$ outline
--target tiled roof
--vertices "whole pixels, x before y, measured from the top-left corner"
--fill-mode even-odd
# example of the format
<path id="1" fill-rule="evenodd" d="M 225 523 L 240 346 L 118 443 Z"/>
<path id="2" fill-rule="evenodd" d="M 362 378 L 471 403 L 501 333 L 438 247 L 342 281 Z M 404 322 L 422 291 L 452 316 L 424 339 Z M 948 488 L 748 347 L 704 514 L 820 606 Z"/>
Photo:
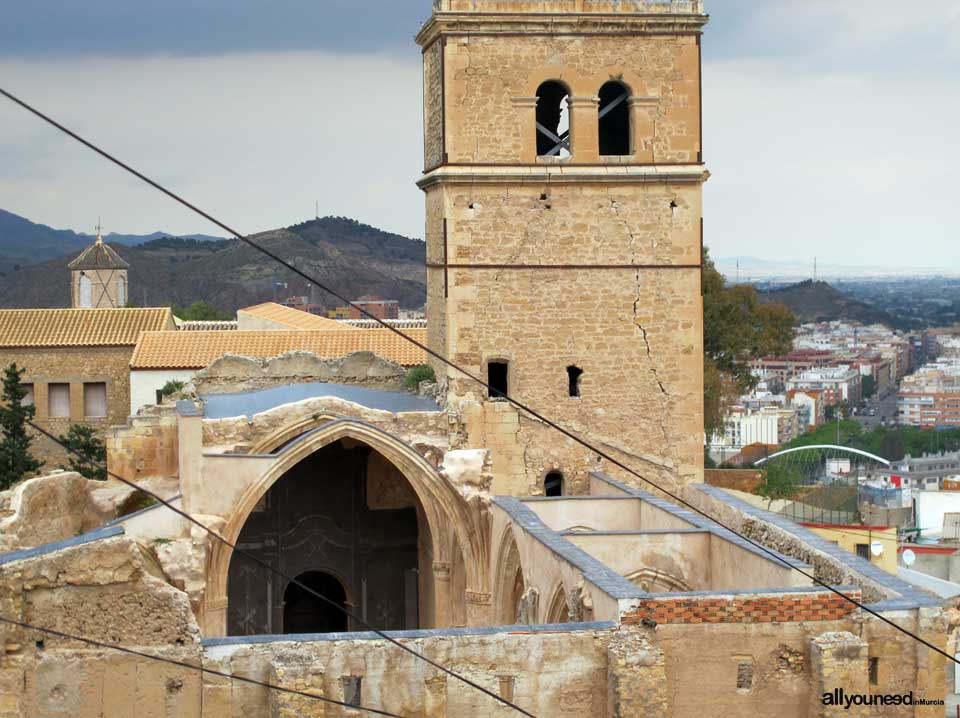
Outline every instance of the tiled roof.
<path id="1" fill-rule="evenodd" d="M 294 330 L 308 331 L 331 330 L 351 330 L 355 328 L 338 321 L 320 316 L 272 302 L 262 304 L 238 310 L 238 316 L 245 314 L 280 325 L 278 329 L 284 327 Z"/>
<path id="2" fill-rule="evenodd" d="M 46 309 L 0 310 L 0 347 L 10 348 L 29 347 L 134 346 L 143 331 L 157 331 L 174 328 L 172 314 L 168 308 L 112 308 L 108 309 Z"/>
<path id="3" fill-rule="evenodd" d="M 274 357 L 295 350 L 309 351 L 324 358 L 339 358 L 355 352 L 369 351 L 403 366 L 411 366 L 426 363 L 426 353 L 395 333 L 384 329 L 356 330 L 350 331 L 337 330 L 319 331 L 246 331 L 148 332 L 143 334 L 134 352 L 130 365 L 133 370 L 182 369 L 202 369 L 226 354 L 231 354 L 263 359 Z M 427 341 L 425 329 L 413 329 L 404 332 L 424 345 Z"/>
<path id="4" fill-rule="evenodd" d="M 128 269 L 128 263 L 120 257 L 118 253 L 99 239 L 95 243 L 86 248 L 81 254 L 68 265 L 70 270 L 121 269 Z"/>

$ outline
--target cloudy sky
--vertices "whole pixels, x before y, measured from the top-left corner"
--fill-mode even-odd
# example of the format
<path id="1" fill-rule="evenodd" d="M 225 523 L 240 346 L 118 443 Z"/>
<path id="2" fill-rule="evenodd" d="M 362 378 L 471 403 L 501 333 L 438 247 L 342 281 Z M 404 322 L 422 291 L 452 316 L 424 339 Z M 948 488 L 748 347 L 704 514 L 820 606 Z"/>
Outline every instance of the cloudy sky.
<path id="1" fill-rule="evenodd" d="M 430 8 L 430 0 L 169 0 L 162 3 L 135 3 L 128 0 L 0 0 L 0 86 L 29 100 L 247 233 L 284 226 L 322 213 L 349 216 L 405 235 L 423 237 L 423 198 L 414 185 L 421 163 L 420 54 L 412 39 Z M 705 40 L 705 151 L 713 176 L 706 188 L 707 241 L 715 255 L 857 264 L 958 267 L 955 170 L 960 143 L 960 0 L 707 0 L 712 17 Z M 0 207 L 46 224 L 90 232 L 100 215 L 108 232 L 220 233 L 6 102 L 0 104 Z"/>

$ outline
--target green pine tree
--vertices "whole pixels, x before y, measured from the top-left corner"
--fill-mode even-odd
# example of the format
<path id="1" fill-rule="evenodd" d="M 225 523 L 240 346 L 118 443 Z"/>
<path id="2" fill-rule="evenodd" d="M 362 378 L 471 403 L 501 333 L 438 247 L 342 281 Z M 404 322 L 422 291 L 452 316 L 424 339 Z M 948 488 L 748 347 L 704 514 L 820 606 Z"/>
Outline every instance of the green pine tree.
<path id="1" fill-rule="evenodd" d="M 107 481 L 106 458 L 107 460 L 105 443 L 97 437 L 93 429 L 88 426 L 74 424 L 70 426 L 67 434 L 59 437 L 60 442 L 69 450 L 67 467 L 62 467 L 78 473 L 88 479 L 102 481 Z"/>
<path id="2" fill-rule="evenodd" d="M 30 453 L 31 438 L 27 432 L 28 423 L 34 419 L 36 408 L 32 405 L 24 405 L 23 401 L 28 392 L 20 381 L 24 372 L 14 363 L 4 369 L 2 398 L 0 398 L 0 490 L 6 490 L 28 475 L 36 473 L 44 464 L 36 459 Z"/>

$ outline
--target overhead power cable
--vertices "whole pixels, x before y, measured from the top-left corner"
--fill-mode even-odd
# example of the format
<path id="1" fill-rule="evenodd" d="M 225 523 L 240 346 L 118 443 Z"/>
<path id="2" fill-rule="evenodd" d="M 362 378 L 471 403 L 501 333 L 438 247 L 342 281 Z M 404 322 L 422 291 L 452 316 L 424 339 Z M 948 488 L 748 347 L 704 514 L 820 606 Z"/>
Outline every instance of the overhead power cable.
<path id="1" fill-rule="evenodd" d="M 229 674 L 186 662 L 140 651 L 121 646 L 29 624 L 0 616 L 0 622 L 27 630 L 67 640 L 74 641 L 97 648 L 116 651 L 122 653 L 195 671 L 269 689 L 273 691 L 294 695 L 350 709 L 390 718 L 404 718 L 397 714 L 360 705 L 356 705 L 294 689 L 288 688 L 246 677 Z"/>
<path id="2" fill-rule="evenodd" d="M 362 618 L 354 614 L 341 604 L 325 596 L 296 578 L 292 577 L 251 553 L 239 548 L 215 531 L 152 491 L 126 479 L 109 470 L 104 463 L 96 462 L 88 462 L 94 467 L 104 470 L 111 477 L 151 498 L 190 523 L 196 526 L 228 548 L 236 555 L 244 558 L 266 569 L 284 580 L 287 584 L 294 585 L 330 606 L 341 611 L 358 625 L 362 626 L 386 641 L 456 679 L 530 718 L 537 717 L 488 689 L 463 676 L 404 644 L 384 631 L 373 626 Z M 44 428 L 29 420 L 29 426 L 58 445 L 72 455 L 85 461 L 89 459 Z"/>
<path id="3" fill-rule="evenodd" d="M 0 94 L 132 175 L 195 213 L 322 290 L 425 352 L 430 356 L 488 390 L 492 395 L 505 400 L 519 410 L 559 432 L 568 438 L 699 515 L 729 531 L 769 556 L 775 561 L 799 573 L 818 585 L 960 666 L 960 660 L 933 644 L 823 581 L 801 567 L 793 565 L 773 550 L 729 527 L 686 500 L 644 476 L 600 448 L 593 445 L 572 431 L 552 421 L 534 409 L 493 387 L 481 378 L 371 313 L 343 296 L 323 283 L 224 223 L 66 127 L 23 100 L 0 88 Z M 456 676 L 461 680 L 506 704 L 507 701 L 465 678 Z M 309 593 L 320 598 L 325 598 L 305 587 Z M 510 704 L 525 715 L 530 714 Z"/>

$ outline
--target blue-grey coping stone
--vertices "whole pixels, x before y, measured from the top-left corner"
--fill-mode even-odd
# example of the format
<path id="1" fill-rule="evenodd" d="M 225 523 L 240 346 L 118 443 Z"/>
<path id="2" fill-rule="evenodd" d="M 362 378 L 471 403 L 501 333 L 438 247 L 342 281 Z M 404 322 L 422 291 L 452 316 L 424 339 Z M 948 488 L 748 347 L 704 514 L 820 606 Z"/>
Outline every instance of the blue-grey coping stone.
<path id="1" fill-rule="evenodd" d="M 852 554 L 804 527 L 778 514 L 771 513 L 741 500 L 719 488 L 703 484 L 697 484 L 692 487 L 729 505 L 747 515 L 769 523 L 798 539 L 812 548 L 827 554 L 844 564 L 851 572 L 858 573 L 878 584 L 898 594 L 902 598 L 886 600 L 867 606 L 873 610 L 888 610 L 940 606 L 942 601 L 877 567 L 869 561 Z"/>
<path id="2" fill-rule="evenodd" d="M 0 566 L 18 561 L 30 559 L 98 541 L 125 534 L 122 525 L 99 529 L 77 537 L 47 544 L 33 548 L 8 553 L 0 555 Z"/>
<path id="3" fill-rule="evenodd" d="M 411 640 L 444 637 L 490 636 L 508 634 L 535 634 L 566 633 L 611 630 L 618 628 L 618 624 L 614 622 L 589 622 L 583 623 L 455 628 L 428 629 L 401 631 L 384 631 L 386 635 L 395 640 Z M 348 641 L 366 641 L 385 640 L 373 631 L 318 634 L 296 634 L 209 638 L 202 640 L 203 648 L 225 647 L 274 643 L 293 643 Z"/>
<path id="4" fill-rule="evenodd" d="M 387 411 L 392 413 L 411 412 L 437 412 L 442 411 L 434 399 L 402 392 L 396 392 L 330 383 L 309 383 L 281 386 L 263 390 L 226 394 L 210 394 L 200 395 L 204 405 L 204 416 L 209 419 L 220 419 L 244 416 L 248 419 L 257 414 L 285 405 L 316 398 L 330 397 L 345 400 L 371 409 Z"/>
<path id="5" fill-rule="evenodd" d="M 178 400 L 176 403 L 176 410 L 179 416 L 189 417 L 202 416 L 203 412 L 193 401 L 185 400 Z"/>
<path id="6" fill-rule="evenodd" d="M 99 529 L 104 529 L 115 526 L 120 525 L 129 520 L 155 510 L 160 509 L 170 510 L 164 504 L 159 502 L 140 510 L 112 520 L 102 525 Z M 182 493 L 165 500 L 171 504 L 182 499 Z"/>

